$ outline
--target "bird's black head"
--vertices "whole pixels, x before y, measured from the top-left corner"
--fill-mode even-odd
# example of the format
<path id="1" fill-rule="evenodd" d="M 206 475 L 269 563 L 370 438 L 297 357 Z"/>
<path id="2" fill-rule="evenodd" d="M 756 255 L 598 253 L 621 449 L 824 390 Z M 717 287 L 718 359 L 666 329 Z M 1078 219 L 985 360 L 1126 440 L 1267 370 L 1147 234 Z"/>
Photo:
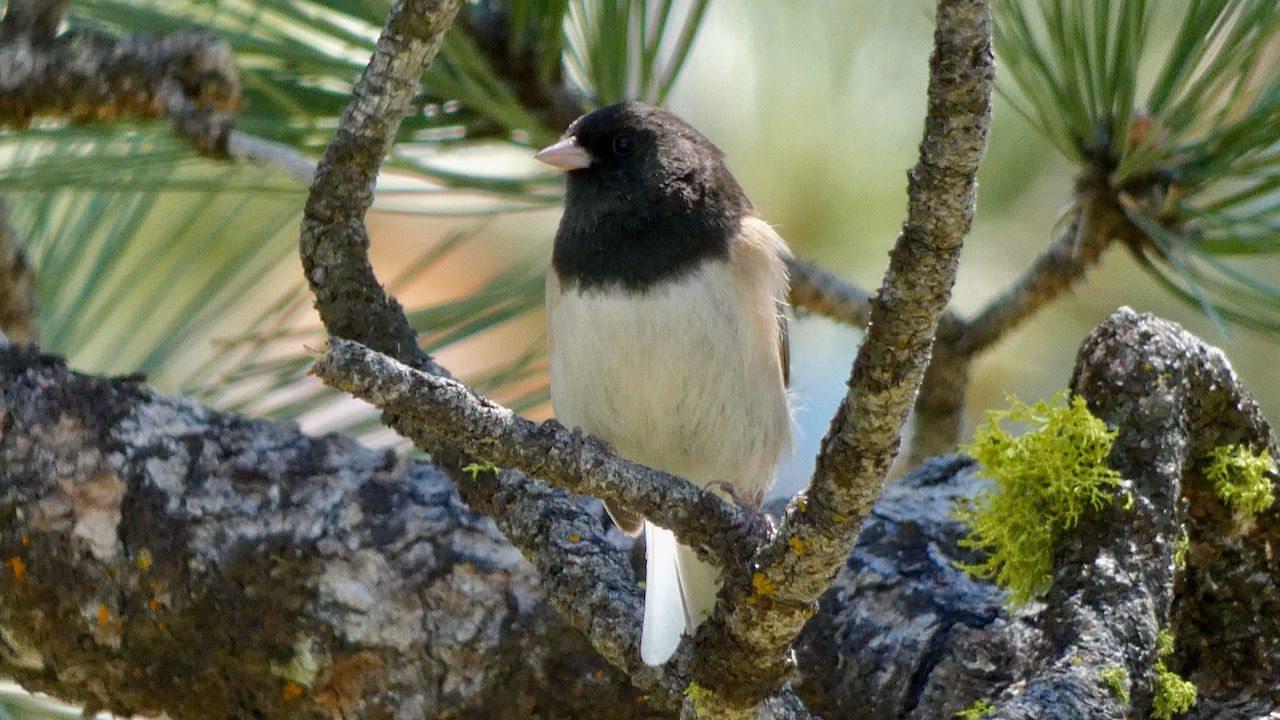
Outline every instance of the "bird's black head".
<path id="1" fill-rule="evenodd" d="M 694 269 L 702 260 L 725 260 L 742 218 L 752 207 L 724 164 L 721 152 L 697 130 L 665 111 L 641 103 L 631 102 L 607 107 L 581 117 L 569 127 L 561 141 L 539 153 L 538 158 L 568 171 L 565 211 L 557 235 L 552 264 L 564 285 L 585 287 L 619 286 L 640 292 L 656 282 L 677 277 Z"/>

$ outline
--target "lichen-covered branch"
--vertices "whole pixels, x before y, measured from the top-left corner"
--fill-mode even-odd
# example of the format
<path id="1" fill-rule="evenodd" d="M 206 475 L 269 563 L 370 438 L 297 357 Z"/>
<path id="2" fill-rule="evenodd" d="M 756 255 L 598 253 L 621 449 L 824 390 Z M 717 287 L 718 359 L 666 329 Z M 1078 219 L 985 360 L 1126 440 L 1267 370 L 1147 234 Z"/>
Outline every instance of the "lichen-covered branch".
<path id="1" fill-rule="evenodd" d="M 685 647 L 672 668 L 645 670 L 635 658 L 618 673 L 563 618 L 619 643 L 609 653 L 632 653 L 640 601 L 627 540 L 600 533 L 600 505 L 585 509 L 566 493 L 508 471 L 476 474 L 489 505 L 477 504 L 515 544 L 535 547 L 536 575 L 486 520 L 462 507 L 449 481 L 424 463 L 409 463 L 336 436 L 308 439 L 291 426 L 217 413 L 126 379 L 105 380 L 76 375 L 54 359 L 11 347 L 0 358 L 0 571 L 0 671 L 35 689 L 104 709 L 188 718 L 584 717 L 649 718 L 673 713 L 692 653 Z M 1122 432 L 1112 456 L 1135 497 L 1130 514 L 1087 516 L 1064 544 L 1054 591 L 1043 605 L 1010 616 L 996 588 L 963 575 L 955 563 L 978 561 L 956 544 L 966 529 L 951 515 L 954 504 L 984 486 L 967 458 L 936 461 L 889 487 L 865 523 L 858 544 L 797 643 L 795 685 L 764 704 L 765 717 L 806 718 L 805 705 L 822 716 L 864 720 L 949 717 L 980 699 L 994 702 L 999 717 L 1123 717 L 1101 671 L 1121 667 L 1134 703 L 1146 702 L 1152 627 L 1168 627 L 1178 639 L 1167 665 L 1198 684 L 1201 698 L 1189 718 L 1260 717 L 1273 709 L 1280 645 L 1277 617 L 1277 511 L 1242 515 L 1219 500 L 1205 459 L 1225 445 L 1275 452 L 1275 442 L 1220 354 L 1170 324 L 1122 311 L 1095 334 L 1083 353 L 1075 387 Z M 1177 567 L 1177 521 L 1189 531 L 1185 568 Z M 576 601 L 551 612 L 544 597 L 570 592 Z M 615 618 L 623 632 L 596 629 Z M 1172 576 L 1173 597 L 1157 589 Z"/>
<path id="2" fill-rule="evenodd" d="M 1067 531 L 1054 554 L 1055 576 L 1041 616 L 1050 649 L 1040 667 L 1010 696 L 999 700 L 991 718 L 1057 717 L 1122 717 L 1128 712 L 1118 693 L 1099 676 L 1105 669 L 1122 668 L 1130 705 L 1140 717 L 1150 714 L 1157 632 L 1168 628 L 1177 640 L 1174 654 L 1163 662 L 1196 682 L 1215 703 L 1265 695 L 1280 670 L 1280 635 L 1273 622 L 1280 610 L 1280 570 L 1268 556 L 1268 548 L 1280 541 L 1280 512 L 1273 506 L 1256 516 L 1234 510 L 1217 497 L 1203 475 L 1210 449 L 1236 443 L 1275 454 L 1276 443 L 1256 404 L 1241 387 L 1225 357 L 1174 324 L 1122 308 L 1091 334 L 1081 349 L 1072 388 L 1087 400 L 1091 411 L 1119 431 L 1109 462 L 1121 474 L 1128 497 L 1081 516 L 1079 524 Z M 1184 561 L 1178 555 L 1184 531 L 1190 538 Z"/>
<path id="3" fill-rule="evenodd" d="M 950 295 L 963 239 L 969 228 L 975 203 L 975 174 L 985 146 L 994 73 L 991 46 L 991 19 L 988 4 L 979 0 L 941 0 L 937 6 L 935 48 L 931 59 L 927 114 L 919 164 L 910 172 L 908 220 L 894 249 L 882 289 L 872 305 L 872 321 L 853 368 L 849 389 L 824 440 L 809 491 L 790 507 L 777 536 L 756 558 L 754 574 L 730 576 L 723 596 L 729 600 L 698 635 L 694 678 L 731 707 L 752 706 L 775 689 L 787 674 L 788 648 L 853 546 L 862 521 L 879 494 L 899 443 L 901 430 L 928 360 L 935 327 Z"/>
<path id="4" fill-rule="evenodd" d="M 534 423 L 501 406 L 484 399 L 457 381 L 418 371 L 353 342 L 334 337 L 315 365 L 313 372 L 330 385 L 370 402 L 395 420 L 411 440 L 430 443 L 435 437 L 445 437 L 461 451 L 494 465 L 521 470 L 577 494 L 625 503 L 661 525 L 676 528 L 681 541 L 705 551 L 710 559 L 724 565 L 745 565 L 764 539 L 754 531 L 747 513 L 685 480 L 621 458 L 596 437 L 571 432 L 557 422 Z"/>
<path id="5" fill-rule="evenodd" d="M 450 481 L 427 463 L 408 463 L 389 452 L 369 450 L 345 436 L 307 437 L 291 425 L 216 413 L 183 398 L 164 396 L 132 380 L 105 380 L 73 374 L 61 362 L 22 348 L 0 350 L 0 418 L 7 429 L 0 439 L 0 673 L 25 687 L 123 716 L 138 714 L 188 720 L 468 717 L 586 717 L 586 708 L 615 704 L 617 718 L 648 718 L 656 710 L 543 601 L 541 579 L 485 518 L 462 506 Z M 583 520 L 578 539 L 543 537 L 563 554 L 566 569 L 591 567 L 591 592 L 640 602 L 624 553 Z M 601 573 L 600 554 L 610 555 L 620 574 Z"/>

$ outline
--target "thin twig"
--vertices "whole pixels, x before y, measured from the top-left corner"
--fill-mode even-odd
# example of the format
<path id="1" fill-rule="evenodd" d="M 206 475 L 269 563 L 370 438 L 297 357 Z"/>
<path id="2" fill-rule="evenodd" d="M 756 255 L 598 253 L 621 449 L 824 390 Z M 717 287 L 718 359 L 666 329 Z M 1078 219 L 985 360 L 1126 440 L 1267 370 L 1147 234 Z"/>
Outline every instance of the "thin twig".
<path id="1" fill-rule="evenodd" d="M 1141 233 L 1125 216 L 1116 199 L 1115 193 L 1107 189 L 1103 181 L 1093 181 L 1081 191 L 1072 219 L 1046 251 L 1000 295 L 989 302 L 981 312 L 967 320 L 947 314 L 940 327 L 933 358 L 917 399 L 913 442 L 907 460 L 908 467 L 917 466 L 926 459 L 953 450 L 961 432 L 970 369 L 976 357 L 1080 282 L 1108 248 L 1118 242 L 1132 245 L 1140 241 Z"/>
<path id="2" fill-rule="evenodd" d="M 121 117 L 170 117 L 179 133 L 192 140 L 201 152 L 218 153 L 233 122 L 231 112 L 241 103 L 241 86 L 230 47 L 224 40 L 205 30 L 184 29 L 166 35 L 141 34 L 115 39 L 91 31 L 52 37 L 28 34 L 0 37 L 0 126 L 24 127 L 37 117 L 62 117 L 74 122 L 90 122 Z M 42 34 L 41 24 L 29 29 Z"/>
<path id="3" fill-rule="evenodd" d="M 353 89 L 353 97 L 342 113 L 338 126 L 317 167 L 314 183 L 305 207 L 300 249 L 305 274 L 316 297 L 316 306 L 330 335 L 351 339 L 415 367 L 443 376 L 450 375 L 421 349 L 400 304 L 383 290 L 372 270 L 367 255 L 369 240 L 364 218 L 373 200 L 373 191 L 380 166 L 409 110 L 423 73 L 435 57 L 460 5 L 460 0 L 419 3 L 402 0 L 394 5 L 370 60 Z"/>
<path id="4" fill-rule="evenodd" d="M 462 383 L 416 370 L 354 342 L 333 337 L 313 367 L 313 372 L 326 382 L 371 403 L 399 421 L 414 441 L 426 442 L 443 437 L 461 451 L 495 465 L 519 469 L 573 492 L 625 504 L 665 527 L 673 527 L 682 541 L 705 552 L 708 559 L 722 565 L 745 564 L 763 540 L 751 530 L 749 514 L 686 480 L 622 458 L 596 437 L 571 432 L 555 421 L 535 423 L 474 393 Z"/>
<path id="5" fill-rule="evenodd" d="M 793 307 L 857 327 L 866 327 L 871 315 L 872 294 L 847 282 L 828 271 L 803 260 L 793 258 L 787 263 L 791 281 L 790 292 L 790 302 Z"/>
<path id="6" fill-rule="evenodd" d="M 23 242 L 9 220 L 7 205 L 0 198 L 0 329 L 6 338 L 6 342 L 36 342 L 38 335 L 36 304 L 35 277 L 26 255 Z"/>
<path id="7" fill-rule="evenodd" d="M 316 161 L 290 145 L 255 136 L 233 129 L 227 136 L 225 151 L 229 159 L 259 163 L 275 168 L 309 186 L 314 181 L 316 170 Z"/>

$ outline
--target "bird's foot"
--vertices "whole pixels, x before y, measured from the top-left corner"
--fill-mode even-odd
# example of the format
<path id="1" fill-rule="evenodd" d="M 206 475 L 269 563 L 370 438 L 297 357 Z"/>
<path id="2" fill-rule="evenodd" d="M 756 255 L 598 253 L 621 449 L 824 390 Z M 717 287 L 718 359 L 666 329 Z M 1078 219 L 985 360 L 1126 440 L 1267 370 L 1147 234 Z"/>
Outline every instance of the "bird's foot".
<path id="1" fill-rule="evenodd" d="M 730 498 L 732 502 L 744 511 L 752 531 L 769 536 L 774 532 L 774 525 L 771 517 L 761 509 L 761 497 L 744 497 L 739 494 L 735 485 L 730 482 L 721 482 L 718 488 Z"/>

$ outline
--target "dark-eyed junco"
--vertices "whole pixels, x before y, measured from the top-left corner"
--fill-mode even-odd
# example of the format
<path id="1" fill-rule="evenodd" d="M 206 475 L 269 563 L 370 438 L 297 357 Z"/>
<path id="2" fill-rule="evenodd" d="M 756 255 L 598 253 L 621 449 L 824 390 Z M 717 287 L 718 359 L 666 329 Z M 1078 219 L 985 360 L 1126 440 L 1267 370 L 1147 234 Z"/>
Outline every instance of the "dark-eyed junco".
<path id="1" fill-rule="evenodd" d="M 546 291 L 552 402 L 561 423 L 599 436 L 629 459 L 681 476 L 742 503 L 757 507 L 791 441 L 788 382 L 786 244 L 759 216 L 726 166 L 718 148 L 691 126 L 661 109 L 630 101 L 598 110 L 575 120 L 559 141 L 536 154 L 537 159 L 568 172 L 565 210 L 556 237 Z M 675 540 L 671 532 L 612 506 L 609 513 L 626 533 L 645 531 L 647 546 L 646 601 L 640 653 L 648 665 L 662 664 L 673 654 L 684 631 L 691 632 L 712 611 L 720 582 L 717 571 Z"/>

